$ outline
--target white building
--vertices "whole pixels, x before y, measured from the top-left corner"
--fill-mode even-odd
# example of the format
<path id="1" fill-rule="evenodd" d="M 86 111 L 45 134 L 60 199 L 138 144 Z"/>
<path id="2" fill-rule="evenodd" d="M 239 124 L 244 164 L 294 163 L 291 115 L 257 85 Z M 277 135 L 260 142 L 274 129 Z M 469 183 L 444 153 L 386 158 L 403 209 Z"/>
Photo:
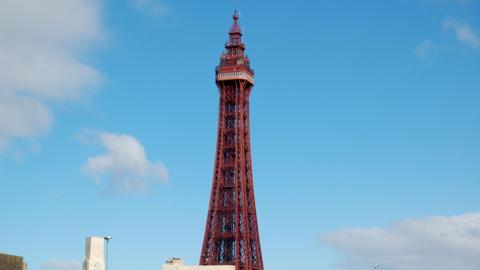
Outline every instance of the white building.
<path id="1" fill-rule="evenodd" d="M 209 266 L 185 265 L 183 259 L 179 258 L 171 258 L 162 266 L 163 270 L 235 270 L 235 266 L 233 265 L 217 265 L 213 266 L 213 265 Z"/>
<path id="2" fill-rule="evenodd" d="M 85 254 L 85 259 L 83 265 L 83 270 L 105 270 L 105 258 L 104 253 L 105 247 L 104 243 L 105 243 L 104 237 L 90 237 L 86 239 Z"/>

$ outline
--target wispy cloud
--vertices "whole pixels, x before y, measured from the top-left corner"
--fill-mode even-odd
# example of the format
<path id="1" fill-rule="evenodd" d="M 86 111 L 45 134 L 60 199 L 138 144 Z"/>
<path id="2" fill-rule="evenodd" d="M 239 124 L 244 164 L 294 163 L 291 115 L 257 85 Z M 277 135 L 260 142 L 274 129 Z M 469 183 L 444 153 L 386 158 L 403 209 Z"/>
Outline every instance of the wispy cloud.
<path id="1" fill-rule="evenodd" d="M 10 143 L 16 139 L 34 139 L 48 131 L 53 123 L 53 117 L 48 104 L 52 102 L 62 102 L 79 98 L 84 95 L 87 90 L 98 83 L 101 76 L 95 68 L 81 61 L 83 54 L 95 40 L 99 40 L 103 37 L 101 22 L 99 1 L 85 0 L 48 0 L 23 2 L 15 0 L 2 0 L 0 4 L 0 151 L 6 149 Z"/>
<path id="2" fill-rule="evenodd" d="M 100 183 L 104 178 L 108 181 L 107 186 L 108 191 L 117 194 L 141 194 L 146 192 L 153 183 L 165 183 L 168 179 L 168 172 L 165 166 L 159 161 L 153 162 L 148 159 L 146 153 L 144 146 L 133 136 L 124 134 L 116 134 L 105 132 L 99 132 L 95 137 L 105 150 L 105 153 L 96 156 L 90 157 L 84 165 L 83 170 L 89 175 L 93 177 Z"/>
<path id="3" fill-rule="evenodd" d="M 378 264 L 388 270 L 422 270 L 426 269 L 445 270 L 475 270 L 480 269 L 480 213 L 474 213 L 455 216 L 437 216 L 394 222 L 383 228 L 356 228 L 340 230 L 327 234 L 322 237 L 323 242 L 337 250 L 342 256 L 337 265 L 342 269 L 350 270 L 363 269 L 371 269 L 373 265 Z"/>
<path id="4" fill-rule="evenodd" d="M 18 137 L 28 138 L 39 134 L 48 130 L 52 122 L 52 116 L 49 110 L 45 104 L 36 98 L 25 96 L 20 96 L 13 94 L 0 96 L 0 141 L 3 141 L 3 147 L 6 147 L 8 139 Z M 0 145 L 0 151 L 2 148 Z"/>
<path id="5" fill-rule="evenodd" d="M 162 0 L 131 0 L 132 6 L 138 10 L 139 10 L 151 13 L 157 15 L 165 15 L 171 12 L 172 10 L 171 6 Z"/>
<path id="6" fill-rule="evenodd" d="M 41 268 L 45 270 L 81 270 L 82 268 L 82 263 L 78 261 L 74 260 L 54 259 L 52 259 L 42 264 Z"/>
<path id="7" fill-rule="evenodd" d="M 479 36 L 475 33 L 471 26 L 465 23 L 459 22 L 458 20 L 450 18 L 451 19 L 447 19 L 443 24 L 444 31 L 448 31 L 453 30 L 456 36 L 457 40 L 461 43 L 469 46 L 473 48 L 480 48 L 480 40 Z"/>
<path id="8" fill-rule="evenodd" d="M 416 47 L 415 51 L 415 55 L 421 59 L 424 60 L 428 59 L 432 54 L 434 54 L 440 50 L 439 46 L 435 44 L 430 40 L 427 40 L 429 39 L 423 41 Z"/>
<path id="9" fill-rule="evenodd" d="M 443 22 L 442 27 L 445 32 L 453 32 L 457 41 L 461 44 L 469 47 L 475 49 L 480 49 L 480 36 L 476 34 L 472 26 L 466 23 L 460 22 L 458 19 L 448 18 Z M 414 51 L 415 55 L 422 60 L 426 60 L 437 53 L 441 51 L 449 50 L 453 51 L 451 47 L 441 42 L 434 42 L 429 39 L 425 39 L 417 45 Z"/>

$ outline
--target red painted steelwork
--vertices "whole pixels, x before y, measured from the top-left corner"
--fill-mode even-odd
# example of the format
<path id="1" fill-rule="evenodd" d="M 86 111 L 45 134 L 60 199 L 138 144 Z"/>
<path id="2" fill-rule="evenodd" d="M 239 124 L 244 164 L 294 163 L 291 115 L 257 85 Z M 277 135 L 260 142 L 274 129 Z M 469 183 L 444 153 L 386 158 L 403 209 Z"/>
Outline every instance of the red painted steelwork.
<path id="1" fill-rule="evenodd" d="M 250 143 L 249 114 L 249 96 L 254 83 L 254 72 L 250 67 L 250 61 L 244 53 L 245 47 L 242 41 L 242 33 L 238 21 L 239 17 L 236 11 L 233 18 L 234 23 L 229 32 L 229 40 L 226 45 L 226 52 L 222 53 L 219 65 L 216 70 L 216 83 L 220 92 L 217 146 L 213 180 L 205 233 L 200 260 L 200 265 L 235 265 L 237 270 L 263 270 L 263 265 L 257 221 L 253 182 Z"/>

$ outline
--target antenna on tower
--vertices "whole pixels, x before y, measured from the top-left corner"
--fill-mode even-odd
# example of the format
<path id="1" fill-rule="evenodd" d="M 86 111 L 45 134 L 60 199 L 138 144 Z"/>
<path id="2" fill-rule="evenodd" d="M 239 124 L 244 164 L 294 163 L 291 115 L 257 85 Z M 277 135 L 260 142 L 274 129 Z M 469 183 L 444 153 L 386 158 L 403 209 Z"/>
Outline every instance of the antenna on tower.
<path id="1" fill-rule="evenodd" d="M 233 0 L 234 4 L 235 11 L 236 10 L 238 10 L 238 2 L 240 1 L 236 0 Z"/>

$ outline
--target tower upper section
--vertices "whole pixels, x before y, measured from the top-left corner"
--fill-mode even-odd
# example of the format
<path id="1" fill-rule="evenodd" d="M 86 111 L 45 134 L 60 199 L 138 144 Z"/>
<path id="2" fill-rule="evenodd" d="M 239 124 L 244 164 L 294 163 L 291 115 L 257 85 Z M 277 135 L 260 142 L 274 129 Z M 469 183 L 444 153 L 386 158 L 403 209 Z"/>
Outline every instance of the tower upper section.
<path id="1" fill-rule="evenodd" d="M 238 24 L 239 16 L 238 12 L 236 10 L 233 16 L 233 24 L 230 29 L 229 34 L 229 39 L 225 46 L 226 50 L 221 55 L 219 64 L 216 69 L 216 79 L 217 83 L 221 81 L 242 80 L 247 81 L 253 85 L 254 83 L 254 71 L 250 67 L 250 61 L 248 57 L 245 53 L 245 46 L 242 40 L 242 31 L 240 25 Z"/>

